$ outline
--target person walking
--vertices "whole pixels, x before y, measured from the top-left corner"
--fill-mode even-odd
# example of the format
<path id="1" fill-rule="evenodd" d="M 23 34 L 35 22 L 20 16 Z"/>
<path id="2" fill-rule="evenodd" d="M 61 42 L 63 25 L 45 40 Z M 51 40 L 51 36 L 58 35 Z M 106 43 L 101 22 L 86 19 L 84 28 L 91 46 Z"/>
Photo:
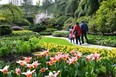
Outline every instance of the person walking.
<path id="1" fill-rule="evenodd" d="M 88 28 L 87 24 L 83 21 L 82 20 L 81 29 L 82 35 L 81 36 L 82 44 L 84 44 L 84 36 L 85 38 L 87 43 L 88 41 L 87 34 Z"/>
<path id="2" fill-rule="evenodd" d="M 78 22 L 76 22 L 76 25 L 74 27 L 73 32 L 75 36 L 76 42 L 77 45 L 79 41 L 80 45 L 81 45 L 80 37 L 81 33 L 81 29 Z"/>
<path id="3" fill-rule="evenodd" d="M 70 41 L 70 30 L 71 32 L 73 25 L 72 27 L 72 23 L 69 23 L 69 25 L 67 29 L 69 33 L 68 38 Z"/>
<path id="4" fill-rule="evenodd" d="M 74 42 L 75 36 L 73 33 L 73 26 L 71 30 L 70 28 L 69 34 L 70 42 L 72 43 L 76 43 Z"/>
<path id="5" fill-rule="evenodd" d="M 71 28 L 72 30 L 72 23 L 69 23 L 68 30 L 69 32 Z"/>

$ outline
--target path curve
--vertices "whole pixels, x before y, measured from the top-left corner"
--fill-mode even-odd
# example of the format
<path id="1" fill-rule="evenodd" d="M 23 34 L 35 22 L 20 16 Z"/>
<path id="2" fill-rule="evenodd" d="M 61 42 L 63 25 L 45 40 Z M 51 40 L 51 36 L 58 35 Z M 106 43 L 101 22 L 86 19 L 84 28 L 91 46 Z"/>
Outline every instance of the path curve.
<path id="1" fill-rule="evenodd" d="M 115 48 L 116 48 L 116 47 L 112 47 L 104 46 L 97 45 L 89 44 L 86 43 L 81 45 L 73 44 L 75 45 L 85 47 L 94 48 L 107 49 L 111 50 Z M 50 36 L 46 36 L 44 37 L 56 38 L 64 39 L 68 41 L 69 42 L 71 41 L 67 38 L 63 37 L 58 37 Z"/>

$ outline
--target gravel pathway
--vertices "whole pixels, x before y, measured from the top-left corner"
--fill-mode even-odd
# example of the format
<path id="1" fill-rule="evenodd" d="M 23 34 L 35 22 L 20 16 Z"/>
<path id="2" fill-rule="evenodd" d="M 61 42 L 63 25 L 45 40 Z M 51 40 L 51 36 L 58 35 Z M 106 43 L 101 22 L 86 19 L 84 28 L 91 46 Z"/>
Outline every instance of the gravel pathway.
<path id="1" fill-rule="evenodd" d="M 116 47 L 112 47 L 104 46 L 97 45 L 89 44 L 86 43 L 81 45 L 73 44 L 75 45 L 84 47 L 95 48 L 107 49 L 111 50 L 115 48 L 116 48 Z M 44 37 L 56 38 L 59 38 L 67 40 L 69 42 L 71 41 L 67 38 L 61 37 L 59 37 L 47 36 Z"/>

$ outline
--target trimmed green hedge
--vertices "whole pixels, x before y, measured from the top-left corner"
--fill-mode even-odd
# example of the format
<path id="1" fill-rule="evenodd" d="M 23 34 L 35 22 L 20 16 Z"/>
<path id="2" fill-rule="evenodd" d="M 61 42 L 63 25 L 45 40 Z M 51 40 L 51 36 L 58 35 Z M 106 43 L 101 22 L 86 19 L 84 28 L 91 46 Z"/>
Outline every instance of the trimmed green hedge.
<path id="1" fill-rule="evenodd" d="M 53 36 L 58 37 L 68 37 L 69 33 L 68 31 L 56 31 L 52 33 Z"/>

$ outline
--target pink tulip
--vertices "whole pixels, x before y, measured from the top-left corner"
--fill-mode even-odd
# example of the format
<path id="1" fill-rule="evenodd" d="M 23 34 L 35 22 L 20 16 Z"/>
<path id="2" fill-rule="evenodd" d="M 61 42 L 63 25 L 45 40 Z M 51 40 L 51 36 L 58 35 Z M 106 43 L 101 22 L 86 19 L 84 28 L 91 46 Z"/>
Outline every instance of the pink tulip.
<path id="1" fill-rule="evenodd" d="M 90 60 L 92 55 L 87 55 L 86 58 L 89 62 Z"/>
<path id="2" fill-rule="evenodd" d="M 4 74 L 8 74 L 8 70 L 9 66 L 5 66 L 2 70 L 1 68 L 0 71 L 4 73 Z"/>
<path id="3" fill-rule="evenodd" d="M 45 68 L 40 69 L 40 73 L 44 72 L 49 69 L 47 68 L 43 67 Z"/>
<path id="4" fill-rule="evenodd" d="M 29 70 L 26 72 L 21 73 L 27 76 L 25 77 L 32 77 L 32 75 L 35 71 L 36 70 L 31 71 Z"/>
<path id="5" fill-rule="evenodd" d="M 50 62 L 47 62 L 51 67 L 53 64 L 52 60 L 48 61 Z"/>
<path id="6" fill-rule="evenodd" d="M 39 65 L 41 64 L 36 61 L 32 63 L 32 66 L 36 69 L 38 66 Z"/>
<path id="7" fill-rule="evenodd" d="M 24 61 L 28 62 L 26 63 L 31 62 L 29 61 L 33 58 L 31 57 L 24 57 Z"/>
<path id="8" fill-rule="evenodd" d="M 73 64 L 78 60 L 77 57 L 71 57 L 73 58 L 68 58 L 70 59 L 66 62 L 70 65 L 71 64 Z"/>
<path id="9" fill-rule="evenodd" d="M 26 65 L 29 70 L 32 70 L 30 69 L 34 66 L 31 64 L 26 64 Z"/>
<path id="10" fill-rule="evenodd" d="M 86 59 L 89 60 L 98 60 L 100 58 L 100 54 L 94 53 L 96 54 L 91 54 L 86 56 Z"/>
<path id="11" fill-rule="evenodd" d="M 82 53 L 78 52 L 80 53 L 75 54 L 75 56 L 79 59 L 82 55 Z"/>
<path id="12" fill-rule="evenodd" d="M 76 54 L 76 50 L 72 50 L 71 53 L 71 54 L 75 55 L 73 54 Z"/>
<path id="13" fill-rule="evenodd" d="M 100 54 L 95 53 L 94 55 L 93 53 L 93 59 L 94 57 L 93 61 L 94 59 L 97 60 L 100 58 Z"/>
<path id="14" fill-rule="evenodd" d="M 17 75 L 20 75 L 21 71 L 21 69 L 20 68 L 16 68 L 15 70 Z"/>
<path id="15" fill-rule="evenodd" d="M 18 63 L 22 66 L 26 65 L 28 63 L 26 61 L 20 60 L 15 63 Z"/>

